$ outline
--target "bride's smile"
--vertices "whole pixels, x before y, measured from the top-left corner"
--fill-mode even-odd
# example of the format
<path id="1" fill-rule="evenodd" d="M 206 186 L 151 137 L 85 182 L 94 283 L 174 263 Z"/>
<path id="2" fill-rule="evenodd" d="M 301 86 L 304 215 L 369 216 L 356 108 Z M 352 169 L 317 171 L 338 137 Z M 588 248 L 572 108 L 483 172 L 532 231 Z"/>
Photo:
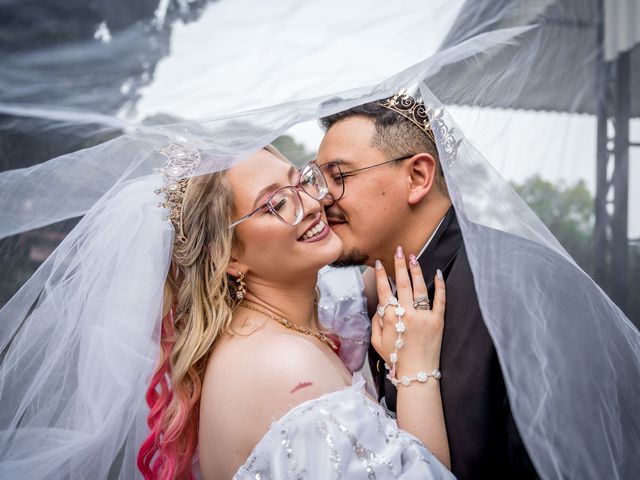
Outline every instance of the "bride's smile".
<path id="1" fill-rule="evenodd" d="M 299 236 L 299 241 L 310 242 L 314 242 L 326 238 L 331 232 L 330 228 L 329 228 L 327 223 L 322 220 L 319 216 L 305 232 L 300 238 Z"/>

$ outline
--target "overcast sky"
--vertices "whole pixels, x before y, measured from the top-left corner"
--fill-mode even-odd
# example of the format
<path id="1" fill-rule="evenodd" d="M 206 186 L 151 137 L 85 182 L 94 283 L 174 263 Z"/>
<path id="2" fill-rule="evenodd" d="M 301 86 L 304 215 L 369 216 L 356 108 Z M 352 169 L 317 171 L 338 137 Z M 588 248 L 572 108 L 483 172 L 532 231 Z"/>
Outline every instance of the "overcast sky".
<path id="1" fill-rule="evenodd" d="M 237 112 L 377 83 L 433 54 L 456 17 L 463 0 L 430 0 L 426 9 L 424 1 L 345 0 L 281 0 L 270 2 L 255 0 L 221 0 L 210 5 L 198 22 L 174 26 L 170 55 L 159 64 L 152 84 L 144 90 L 138 106 L 139 117 L 162 112 L 192 119 Z M 595 178 L 595 117 L 534 112 L 490 111 L 450 106 L 450 111 L 469 139 L 506 179 L 521 181 L 536 173 L 553 182 L 563 181 L 571 184 L 582 178 L 594 192 Z M 629 235 L 640 238 L 640 181 L 630 181 Z M 291 133 L 311 149 L 317 146 L 322 134 L 316 124 L 305 124 L 292 129 Z M 630 178 L 640 179 L 640 149 L 631 149 Z M 640 141 L 640 121 L 632 124 L 632 141 Z M 476 128 L 479 122 L 486 127 L 480 131 Z"/>

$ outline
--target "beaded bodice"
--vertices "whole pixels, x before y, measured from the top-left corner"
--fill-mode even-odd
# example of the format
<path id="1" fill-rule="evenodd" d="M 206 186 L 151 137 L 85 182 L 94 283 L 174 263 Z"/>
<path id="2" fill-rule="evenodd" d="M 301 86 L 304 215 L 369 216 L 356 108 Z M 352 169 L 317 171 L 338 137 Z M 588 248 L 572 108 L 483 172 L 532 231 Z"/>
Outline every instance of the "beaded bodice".
<path id="1" fill-rule="evenodd" d="M 318 478 L 347 479 L 452 479 L 453 475 L 414 437 L 398 428 L 396 423 L 380 405 L 367 396 L 364 390 L 365 380 L 356 372 L 352 386 L 303 403 L 292 409 L 280 419 L 272 423 L 269 430 L 254 449 L 251 455 L 235 475 L 233 480 L 260 479 L 314 479 Z"/>

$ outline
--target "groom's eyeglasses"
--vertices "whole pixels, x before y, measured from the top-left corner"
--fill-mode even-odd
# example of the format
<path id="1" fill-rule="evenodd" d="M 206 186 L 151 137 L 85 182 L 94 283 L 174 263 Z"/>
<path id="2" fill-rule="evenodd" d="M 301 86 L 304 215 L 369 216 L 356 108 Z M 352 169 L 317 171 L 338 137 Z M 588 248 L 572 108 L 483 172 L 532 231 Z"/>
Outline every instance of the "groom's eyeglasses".
<path id="1" fill-rule="evenodd" d="M 314 163 L 308 163 L 299 170 L 298 180 L 296 184 L 282 187 L 270 194 L 266 201 L 251 212 L 232 223 L 228 228 L 232 228 L 260 211 L 265 211 L 273 215 L 286 224 L 293 226 L 298 225 L 302 220 L 304 216 L 304 208 L 302 199 L 299 192 L 302 191 L 313 199 L 320 201 L 328 194 L 328 188 L 325 179 L 318 166 Z"/>
<path id="2" fill-rule="evenodd" d="M 386 161 L 376 164 L 360 168 L 347 171 L 342 171 L 339 162 L 331 162 L 324 164 L 319 167 L 323 174 L 328 187 L 328 192 L 333 201 L 338 201 L 344 196 L 345 190 L 345 184 L 344 179 L 348 177 L 356 175 L 361 172 L 383 165 L 406 160 L 416 155 L 414 154 Z"/>

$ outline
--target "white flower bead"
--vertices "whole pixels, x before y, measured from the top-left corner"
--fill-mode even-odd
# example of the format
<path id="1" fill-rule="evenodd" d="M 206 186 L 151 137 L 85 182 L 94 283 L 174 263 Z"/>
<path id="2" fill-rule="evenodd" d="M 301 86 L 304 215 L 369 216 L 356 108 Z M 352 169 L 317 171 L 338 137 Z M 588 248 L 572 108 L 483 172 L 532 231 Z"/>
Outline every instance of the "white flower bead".
<path id="1" fill-rule="evenodd" d="M 405 332 L 406 328 L 405 324 L 401 321 L 400 321 L 396 323 L 395 328 L 398 333 L 400 333 Z"/>
<path id="2" fill-rule="evenodd" d="M 397 316 L 401 316 L 404 315 L 405 311 L 405 309 L 399 305 L 395 308 L 395 313 Z"/>
<path id="3" fill-rule="evenodd" d="M 398 359 L 397 354 L 394 352 L 390 354 L 390 360 L 392 363 L 396 363 Z"/>
<path id="4" fill-rule="evenodd" d="M 408 376 L 402 376 L 401 381 L 402 384 L 406 386 L 409 386 L 411 382 L 411 381 Z"/>
<path id="5" fill-rule="evenodd" d="M 383 317 L 385 312 L 385 307 L 383 306 L 378 306 L 377 308 L 377 312 L 380 317 Z"/>
<path id="6" fill-rule="evenodd" d="M 398 301 L 396 297 L 392 296 L 391 295 L 388 301 L 388 304 L 393 305 L 397 305 Z"/>
<path id="7" fill-rule="evenodd" d="M 397 339 L 394 344 L 397 349 L 401 349 L 403 347 L 404 343 L 405 342 L 401 339 Z"/>
<path id="8" fill-rule="evenodd" d="M 427 372 L 421 371 L 417 373 L 417 377 L 418 381 L 422 382 L 426 382 L 428 378 Z"/>

